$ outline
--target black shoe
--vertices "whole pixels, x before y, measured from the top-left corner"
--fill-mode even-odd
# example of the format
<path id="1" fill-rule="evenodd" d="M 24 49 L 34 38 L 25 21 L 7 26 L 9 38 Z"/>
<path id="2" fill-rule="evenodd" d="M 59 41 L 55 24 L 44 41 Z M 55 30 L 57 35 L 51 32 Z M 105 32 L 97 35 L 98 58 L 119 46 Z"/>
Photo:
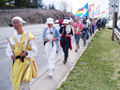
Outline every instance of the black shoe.
<path id="1" fill-rule="evenodd" d="M 66 64 L 66 61 L 62 62 L 65 64 Z"/>
<path id="2" fill-rule="evenodd" d="M 74 51 L 77 52 L 77 49 Z"/>
<path id="3" fill-rule="evenodd" d="M 83 45 L 86 46 L 86 44 Z"/>
<path id="4" fill-rule="evenodd" d="M 58 50 L 56 52 L 58 55 Z"/>

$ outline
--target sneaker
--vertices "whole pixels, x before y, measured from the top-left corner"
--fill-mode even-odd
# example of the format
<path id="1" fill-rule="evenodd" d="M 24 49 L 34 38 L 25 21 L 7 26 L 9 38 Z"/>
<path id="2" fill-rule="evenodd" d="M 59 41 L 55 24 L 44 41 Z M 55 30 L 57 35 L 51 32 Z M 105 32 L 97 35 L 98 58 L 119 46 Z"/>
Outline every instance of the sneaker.
<path id="1" fill-rule="evenodd" d="M 83 45 L 86 46 L 86 44 Z"/>
<path id="2" fill-rule="evenodd" d="M 53 75 L 53 69 L 49 69 L 49 76 L 52 77 Z"/>
<path id="3" fill-rule="evenodd" d="M 58 54 L 58 50 L 56 50 L 57 55 Z"/>
<path id="4" fill-rule="evenodd" d="M 77 49 L 74 51 L 77 52 Z"/>

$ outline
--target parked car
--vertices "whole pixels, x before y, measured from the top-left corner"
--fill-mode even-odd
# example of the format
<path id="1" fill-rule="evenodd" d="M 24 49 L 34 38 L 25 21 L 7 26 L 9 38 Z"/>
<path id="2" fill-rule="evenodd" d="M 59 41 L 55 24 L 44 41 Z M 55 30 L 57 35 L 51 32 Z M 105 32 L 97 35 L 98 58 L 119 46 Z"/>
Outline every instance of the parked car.
<path id="1" fill-rule="evenodd" d="M 117 26 L 120 30 L 120 18 L 117 22 Z"/>
<path id="2" fill-rule="evenodd" d="M 111 30 L 113 26 L 113 20 L 110 20 L 106 25 L 106 27 L 110 28 Z M 120 19 L 118 19 L 117 22 L 117 26 L 120 30 Z"/>
<path id="3" fill-rule="evenodd" d="M 58 24 L 59 20 L 55 20 L 55 24 Z"/>

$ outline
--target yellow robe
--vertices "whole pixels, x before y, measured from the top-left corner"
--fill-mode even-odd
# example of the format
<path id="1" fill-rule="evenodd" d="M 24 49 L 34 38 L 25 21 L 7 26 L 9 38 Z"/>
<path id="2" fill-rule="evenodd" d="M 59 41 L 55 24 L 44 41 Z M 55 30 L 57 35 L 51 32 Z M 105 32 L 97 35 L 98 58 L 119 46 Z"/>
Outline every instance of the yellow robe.
<path id="1" fill-rule="evenodd" d="M 32 77 L 32 72 L 31 63 L 28 68 L 26 67 L 28 66 L 28 61 L 29 63 L 28 59 L 32 61 L 34 61 L 34 59 L 32 58 L 24 58 L 24 63 L 23 61 L 22 63 L 20 59 L 16 59 L 14 63 L 13 65 L 12 63 L 11 74 L 11 80 L 14 90 L 20 90 L 20 87 L 22 80 L 25 80 L 25 82 L 30 81 Z M 24 32 L 21 37 L 20 44 L 21 47 L 23 48 L 24 43 L 27 32 Z M 19 56 L 21 52 L 20 51 L 16 45 L 12 46 L 14 47 L 14 51 L 16 56 Z M 33 35 L 30 33 L 29 34 L 29 40 L 35 39 Z M 31 49 L 29 44 L 28 43 L 25 51 L 27 51 L 31 50 Z M 26 70 L 26 68 L 28 69 Z M 25 69 L 26 71 L 25 73 Z M 24 78 L 23 76 L 24 74 Z"/>

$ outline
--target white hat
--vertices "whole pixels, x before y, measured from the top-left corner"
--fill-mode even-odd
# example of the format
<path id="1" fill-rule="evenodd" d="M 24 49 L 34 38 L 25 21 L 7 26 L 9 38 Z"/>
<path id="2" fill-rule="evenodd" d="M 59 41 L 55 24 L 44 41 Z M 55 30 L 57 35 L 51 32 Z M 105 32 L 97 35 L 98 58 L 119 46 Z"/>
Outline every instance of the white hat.
<path id="1" fill-rule="evenodd" d="M 26 20 L 25 22 L 21 17 L 17 16 L 16 16 L 12 19 L 12 23 L 13 25 L 13 20 L 17 19 L 18 20 L 23 23 L 26 24 Z"/>
<path id="2" fill-rule="evenodd" d="M 69 20 L 68 19 L 64 19 L 63 24 L 69 24 Z"/>
<path id="3" fill-rule="evenodd" d="M 47 20 L 46 24 L 54 24 L 54 22 L 53 18 L 47 18 Z"/>

